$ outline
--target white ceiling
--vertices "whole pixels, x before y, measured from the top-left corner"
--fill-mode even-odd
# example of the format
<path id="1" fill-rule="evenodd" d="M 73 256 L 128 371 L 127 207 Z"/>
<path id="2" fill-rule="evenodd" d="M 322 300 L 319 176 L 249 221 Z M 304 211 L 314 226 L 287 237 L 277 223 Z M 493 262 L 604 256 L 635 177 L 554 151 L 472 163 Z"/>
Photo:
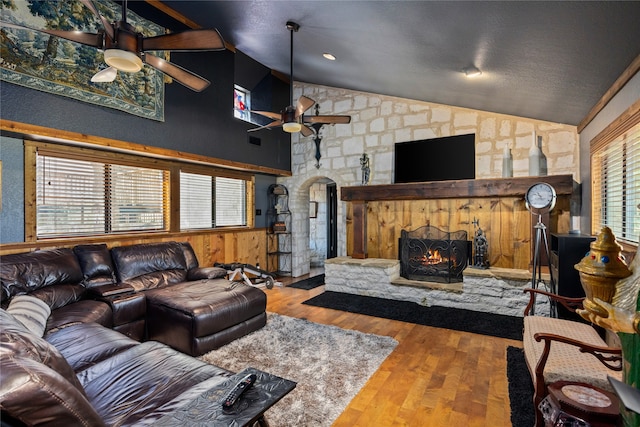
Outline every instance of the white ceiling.
<path id="1" fill-rule="evenodd" d="M 284 24 L 291 19 L 302 27 L 294 36 L 294 80 L 495 112 L 574 125 L 579 124 L 615 81 L 640 53 L 640 2 L 634 1 L 471 1 L 183 1 L 164 3 L 205 28 L 216 27 L 229 44 L 272 69 L 289 75 L 290 34 Z M 472 65 L 481 69 L 484 73 L 476 79 L 465 79 L 461 69 Z M 330 52 L 338 58 L 333 62 L 322 58 L 322 52 Z"/>

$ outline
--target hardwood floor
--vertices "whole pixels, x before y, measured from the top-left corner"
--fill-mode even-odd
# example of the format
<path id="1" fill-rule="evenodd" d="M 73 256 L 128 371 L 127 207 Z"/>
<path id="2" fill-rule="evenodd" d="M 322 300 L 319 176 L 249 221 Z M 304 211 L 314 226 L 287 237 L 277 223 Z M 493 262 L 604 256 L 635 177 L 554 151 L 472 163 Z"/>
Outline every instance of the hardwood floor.
<path id="1" fill-rule="evenodd" d="M 508 346 L 522 346 L 520 341 L 511 340 L 418 325 L 305 305 L 302 302 L 325 291 L 323 286 L 307 291 L 284 286 L 267 290 L 268 299 L 267 310 L 292 317 L 305 318 L 311 321 L 395 338 L 399 344 L 332 426 L 360 426 L 364 427 L 403 426 L 511 426 L 506 369 L 506 350 Z M 286 285 L 291 279 L 280 279 Z"/>

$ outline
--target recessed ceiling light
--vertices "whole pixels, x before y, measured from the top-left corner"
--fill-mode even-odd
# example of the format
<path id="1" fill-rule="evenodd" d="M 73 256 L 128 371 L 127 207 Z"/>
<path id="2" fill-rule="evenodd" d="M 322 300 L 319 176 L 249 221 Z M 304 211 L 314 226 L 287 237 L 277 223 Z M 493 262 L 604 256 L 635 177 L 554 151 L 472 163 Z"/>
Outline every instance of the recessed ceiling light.
<path id="1" fill-rule="evenodd" d="M 323 57 L 327 59 L 332 61 L 336 60 L 336 58 L 333 54 L 326 52 L 324 54 L 323 52 Z"/>
<path id="2" fill-rule="evenodd" d="M 466 77 L 471 78 L 479 76 L 482 74 L 481 70 L 474 66 L 472 66 L 463 69 L 463 73 L 464 73 Z"/>

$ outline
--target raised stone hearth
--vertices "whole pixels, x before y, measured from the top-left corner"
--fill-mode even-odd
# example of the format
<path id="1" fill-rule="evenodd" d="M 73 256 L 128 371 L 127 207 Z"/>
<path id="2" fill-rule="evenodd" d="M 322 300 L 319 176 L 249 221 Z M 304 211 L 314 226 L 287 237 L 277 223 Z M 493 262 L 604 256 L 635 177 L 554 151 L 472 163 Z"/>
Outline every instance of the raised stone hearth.
<path id="1" fill-rule="evenodd" d="M 526 270 L 492 268 L 484 270 L 470 268 L 464 269 L 463 283 L 440 283 L 408 280 L 400 276 L 400 261 L 396 260 L 371 258 L 363 259 L 355 259 L 347 256 L 325 260 L 325 290 L 397 300 L 411 301 L 426 306 L 442 306 L 516 316 L 522 316 L 529 298 L 523 293 L 523 289 L 531 284 L 531 273 Z M 536 314 L 544 315 L 549 313 L 548 300 L 538 297 L 536 308 Z M 548 277 L 544 279 L 548 282 Z"/>

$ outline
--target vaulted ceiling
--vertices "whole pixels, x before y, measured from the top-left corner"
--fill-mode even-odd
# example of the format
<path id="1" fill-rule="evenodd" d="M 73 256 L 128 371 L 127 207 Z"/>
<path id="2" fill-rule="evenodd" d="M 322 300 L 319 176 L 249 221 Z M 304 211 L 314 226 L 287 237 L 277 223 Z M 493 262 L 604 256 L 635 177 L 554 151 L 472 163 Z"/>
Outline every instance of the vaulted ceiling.
<path id="1" fill-rule="evenodd" d="M 294 36 L 294 80 L 299 81 L 557 122 L 578 125 L 616 80 L 640 54 L 640 2 L 604 1 L 441 1 L 176 1 L 162 2 L 202 27 L 216 27 L 228 43 L 269 68 L 289 75 L 290 34 L 285 25 L 290 19 L 302 26 Z M 479 68 L 483 75 L 471 79 L 464 76 L 462 69 L 472 66 Z M 322 58 L 325 51 L 335 55 L 335 62 Z"/>

